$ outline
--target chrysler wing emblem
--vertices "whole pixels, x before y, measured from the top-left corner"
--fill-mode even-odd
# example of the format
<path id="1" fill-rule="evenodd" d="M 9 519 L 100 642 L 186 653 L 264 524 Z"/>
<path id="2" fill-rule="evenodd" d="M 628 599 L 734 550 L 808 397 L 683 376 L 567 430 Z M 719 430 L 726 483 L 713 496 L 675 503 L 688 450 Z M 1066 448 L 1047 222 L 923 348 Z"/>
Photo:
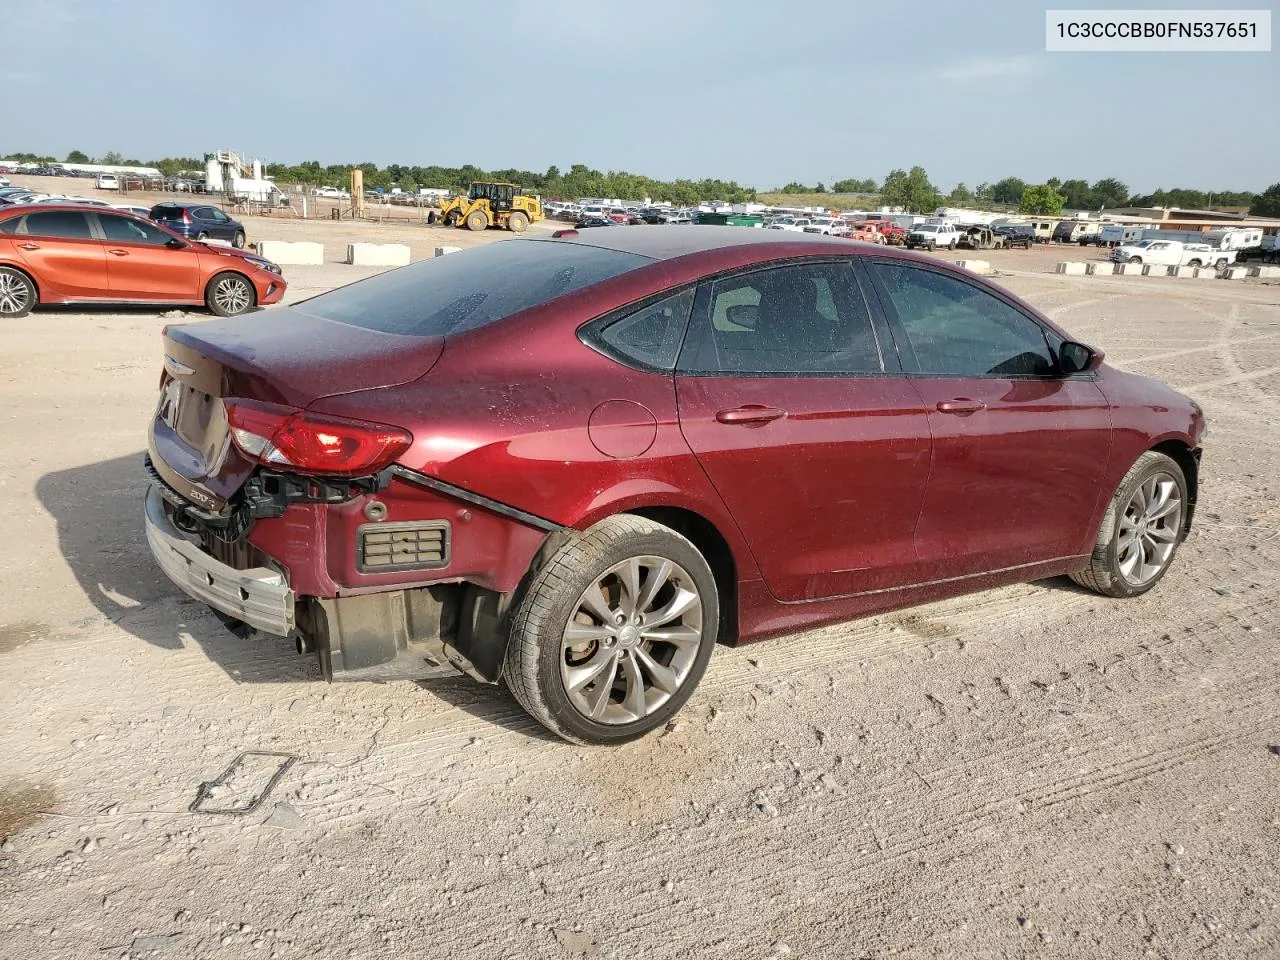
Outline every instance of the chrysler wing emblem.
<path id="1" fill-rule="evenodd" d="M 178 361 L 170 355 L 165 355 L 164 360 L 165 369 L 175 378 L 181 377 L 194 374 L 195 369 Z"/>

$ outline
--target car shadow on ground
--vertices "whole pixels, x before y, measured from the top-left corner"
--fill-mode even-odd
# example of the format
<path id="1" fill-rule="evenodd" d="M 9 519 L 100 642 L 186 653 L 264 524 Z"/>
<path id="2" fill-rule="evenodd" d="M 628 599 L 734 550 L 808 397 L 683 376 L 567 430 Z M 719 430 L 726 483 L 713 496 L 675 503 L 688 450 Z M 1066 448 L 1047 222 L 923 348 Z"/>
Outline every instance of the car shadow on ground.
<path id="1" fill-rule="evenodd" d="M 36 490 L 40 502 L 56 521 L 60 551 L 84 592 L 105 619 L 152 646 L 177 652 L 193 641 L 209 659 L 239 683 L 289 683 L 321 678 L 316 658 L 298 656 L 291 641 L 250 630 L 232 631 L 208 607 L 183 595 L 157 568 L 143 535 L 143 500 L 148 481 L 143 471 L 143 450 L 135 454 L 46 474 L 38 480 Z M 538 732 L 503 687 L 482 685 L 463 676 L 449 676 L 417 682 L 420 688 L 463 711 L 496 724 L 534 736 Z"/>

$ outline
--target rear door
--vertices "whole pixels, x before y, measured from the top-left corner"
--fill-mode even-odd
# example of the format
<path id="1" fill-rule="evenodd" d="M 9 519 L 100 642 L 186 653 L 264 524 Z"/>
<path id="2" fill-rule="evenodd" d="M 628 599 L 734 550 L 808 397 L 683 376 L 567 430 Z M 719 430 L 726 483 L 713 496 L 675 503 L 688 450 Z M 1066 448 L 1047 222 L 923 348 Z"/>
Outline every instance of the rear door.
<path id="1" fill-rule="evenodd" d="M 870 267 L 904 365 L 928 412 L 933 444 L 928 486 L 916 532 L 916 548 L 927 580 L 945 579 L 1079 555 L 1085 547 L 1111 449 L 1111 424 L 1108 404 L 1092 374 L 1063 377 L 1057 373 L 1056 346 L 1040 323 L 1015 305 L 958 276 L 913 263 L 880 261 Z"/>
<path id="2" fill-rule="evenodd" d="M 848 261 L 805 261 L 721 278 L 701 285 L 677 368 L 676 385 L 681 427 L 685 437 L 746 538 L 769 590 L 782 601 L 801 601 L 876 590 L 917 579 L 914 532 L 925 490 L 930 447 L 927 420 L 920 398 L 901 375 L 891 351 L 882 353 L 881 339 Z"/>
<path id="3" fill-rule="evenodd" d="M 152 300 L 166 303 L 200 301 L 200 260 L 195 248 L 185 245 L 179 249 L 167 246 L 172 236 L 153 224 L 117 214 L 99 213 L 94 214 L 105 243 L 109 289 L 112 297 L 133 300 Z"/>
<path id="4" fill-rule="evenodd" d="M 103 299 L 109 297 L 105 253 L 102 242 L 92 234 L 87 215 L 81 211 L 52 209 L 27 214 L 15 232 L 13 243 L 18 255 L 29 265 L 42 289 L 55 292 L 58 297 L 77 299 Z"/>

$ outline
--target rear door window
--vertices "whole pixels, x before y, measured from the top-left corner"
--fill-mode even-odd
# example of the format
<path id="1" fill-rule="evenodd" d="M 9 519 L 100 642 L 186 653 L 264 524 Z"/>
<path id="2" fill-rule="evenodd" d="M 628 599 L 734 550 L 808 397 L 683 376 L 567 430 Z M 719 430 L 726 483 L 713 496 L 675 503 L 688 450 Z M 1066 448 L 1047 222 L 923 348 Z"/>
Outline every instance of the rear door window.
<path id="1" fill-rule="evenodd" d="M 153 208 L 152 213 L 152 217 L 157 220 L 173 220 L 182 218 L 183 208 L 176 206 L 161 205 Z"/>
<path id="2" fill-rule="evenodd" d="M 310 315 L 388 333 L 422 336 L 441 336 L 468 331 L 654 262 L 640 255 L 574 243 L 532 240 L 506 240 L 413 264 L 343 287 L 295 305 L 295 309 Z"/>
<path id="3" fill-rule="evenodd" d="M 79 211 L 50 211 L 27 214 L 24 231 L 27 235 L 69 239 L 93 239 L 86 214 Z"/>
<path id="4" fill-rule="evenodd" d="M 157 227 L 134 219 L 110 214 L 98 214 L 98 219 L 108 241 L 118 243 L 131 243 L 164 246 L 172 236 Z"/>

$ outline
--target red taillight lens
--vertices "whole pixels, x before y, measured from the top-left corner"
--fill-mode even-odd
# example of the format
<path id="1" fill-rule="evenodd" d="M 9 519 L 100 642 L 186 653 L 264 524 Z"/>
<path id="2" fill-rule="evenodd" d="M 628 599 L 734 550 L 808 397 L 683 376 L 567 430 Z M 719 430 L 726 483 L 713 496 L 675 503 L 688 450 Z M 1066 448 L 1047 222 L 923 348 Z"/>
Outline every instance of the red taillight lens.
<path id="1" fill-rule="evenodd" d="M 192 220 L 189 210 L 183 207 L 182 212 L 182 218 L 184 223 L 189 224 L 193 221 Z"/>
<path id="2" fill-rule="evenodd" d="M 227 417 L 235 445 L 247 455 L 265 465 L 306 473 L 353 476 L 375 472 L 390 464 L 410 446 L 413 436 L 401 428 L 380 424 L 311 414 L 293 408 L 251 401 L 234 400 L 226 402 Z"/>

